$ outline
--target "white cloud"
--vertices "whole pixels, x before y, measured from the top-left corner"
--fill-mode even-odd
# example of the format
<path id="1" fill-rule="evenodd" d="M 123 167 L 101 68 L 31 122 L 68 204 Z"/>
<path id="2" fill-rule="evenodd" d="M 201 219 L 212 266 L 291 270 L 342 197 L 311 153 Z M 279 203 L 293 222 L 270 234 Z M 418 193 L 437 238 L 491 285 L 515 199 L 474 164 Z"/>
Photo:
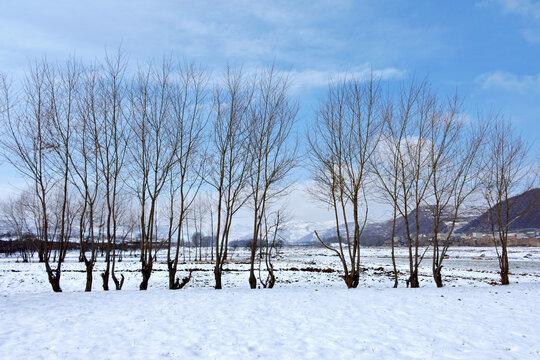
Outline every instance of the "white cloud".
<path id="1" fill-rule="evenodd" d="M 494 0 L 502 8 L 503 12 L 517 14 L 522 16 L 531 17 L 538 19 L 540 19 L 540 2 L 536 2 L 531 0 Z"/>
<path id="2" fill-rule="evenodd" d="M 407 72 L 394 67 L 389 67 L 378 69 L 373 68 L 370 64 L 366 63 L 346 70 L 333 68 L 321 70 L 312 68 L 285 70 L 276 70 L 280 75 L 288 79 L 289 89 L 291 94 L 297 94 L 307 90 L 315 90 L 327 87 L 332 80 L 341 79 L 349 79 L 354 78 L 367 81 L 372 71 L 375 78 L 379 78 L 383 80 L 400 79 L 406 76 Z M 246 76 L 255 76 L 262 68 L 256 65 L 252 64 L 240 67 Z"/>
<path id="3" fill-rule="evenodd" d="M 297 92 L 311 88 L 315 88 L 326 87 L 332 79 L 349 78 L 356 78 L 361 79 L 369 77 L 372 70 L 374 75 L 384 80 L 402 78 L 405 74 L 405 72 L 396 68 L 391 67 L 380 69 L 374 69 L 368 64 L 364 64 L 347 71 L 319 70 L 310 69 L 300 70 L 292 70 L 284 73 L 288 76 L 291 86 L 291 92 Z"/>
<path id="4" fill-rule="evenodd" d="M 501 9 L 504 14 L 511 14 L 534 20 L 540 20 L 540 1 L 524 0 L 486 0 L 477 4 L 480 6 L 495 4 Z M 522 37 L 528 42 L 534 44 L 540 44 L 540 28 L 534 25 L 523 30 L 522 31 Z"/>
<path id="5" fill-rule="evenodd" d="M 95 57 L 101 55 L 105 47 L 115 47 L 122 43 L 122 47 L 131 55 L 144 60 L 148 57 L 159 56 L 164 52 L 173 51 L 179 55 L 221 62 L 241 58 L 243 62 L 258 62 L 262 59 L 270 60 L 277 57 L 290 63 L 297 63 L 299 52 L 308 49 L 316 54 L 333 53 L 340 43 L 340 39 L 334 32 L 320 26 L 321 19 L 337 17 L 335 7 L 329 3 L 321 2 L 308 6 L 294 2 L 257 2 L 246 0 L 237 0 L 224 2 L 200 1 L 149 2 L 131 1 L 112 2 L 100 0 L 90 7 L 74 3 L 59 2 L 45 6 L 39 3 L 22 1 L 6 5 L 0 13 L 0 41 L 4 48 L 25 57 L 40 56 L 43 52 L 60 57 L 75 50 L 81 56 Z M 0 65 L 7 67 L 8 59 L 0 59 Z"/>
<path id="6" fill-rule="evenodd" d="M 526 41 L 533 44 L 540 44 L 540 31 L 538 30 L 527 29 L 522 32 L 522 34 Z"/>
<path id="7" fill-rule="evenodd" d="M 531 75 L 521 76 L 507 72 L 497 71 L 495 72 L 483 74 L 477 78 L 477 82 L 479 82 L 483 89 L 490 89 L 497 88 L 515 92 L 536 91 L 540 91 L 540 74 L 536 75 Z"/>

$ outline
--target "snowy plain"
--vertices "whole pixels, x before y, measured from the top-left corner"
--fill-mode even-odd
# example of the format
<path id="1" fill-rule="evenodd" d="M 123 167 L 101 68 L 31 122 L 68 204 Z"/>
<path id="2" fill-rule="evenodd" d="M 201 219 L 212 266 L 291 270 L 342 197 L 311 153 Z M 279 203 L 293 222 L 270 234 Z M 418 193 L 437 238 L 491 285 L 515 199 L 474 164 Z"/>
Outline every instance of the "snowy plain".
<path id="1" fill-rule="evenodd" d="M 453 248 L 445 261 L 444 276 L 446 287 L 437 290 L 430 276 L 430 260 L 426 255 L 420 271 L 421 289 L 405 289 L 406 252 L 398 248 L 398 268 L 402 273 L 398 290 L 392 288 L 390 251 L 386 248 L 362 248 L 363 270 L 360 287 L 348 291 L 340 277 L 339 259 L 323 248 L 284 248 L 276 261 L 277 281 L 275 289 L 248 290 L 245 248 L 235 251 L 224 275 L 224 290 L 214 291 L 211 261 L 186 260 L 179 275 L 184 277 L 189 269 L 197 268 L 186 288 L 176 291 L 167 290 L 167 274 L 164 259 L 160 257 L 150 280 L 150 289 L 145 292 L 137 291 L 140 276 L 136 257 L 125 257 L 116 271 L 127 276 L 123 291 L 102 291 L 99 271 L 103 265 L 101 261 L 96 264 L 93 293 L 84 293 L 84 265 L 78 262 L 76 253 L 70 253 L 62 277 L 63 293 L 53 294 L 47 282 L 43 264 L 16 262 L 16 258 L 0 258 L 0 359 L 7 359 L 254 359 L 540 359 L 540 248 L 510 248 L 511 286 L 492 286 L 498 279 L 494 248 Z M 301 271 L 306 268 L 339 270 L 332 272 Z"/>

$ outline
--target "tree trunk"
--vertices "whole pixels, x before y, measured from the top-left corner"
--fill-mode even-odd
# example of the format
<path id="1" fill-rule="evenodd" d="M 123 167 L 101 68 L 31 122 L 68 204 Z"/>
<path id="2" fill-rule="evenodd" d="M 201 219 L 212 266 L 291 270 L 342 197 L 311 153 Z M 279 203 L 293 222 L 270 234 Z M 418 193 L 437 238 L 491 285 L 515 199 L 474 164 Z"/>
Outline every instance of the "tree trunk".
<path id="1" fill-rule="evenodd" d="M 393 270 L 394 278 L 394 283 L 393 287 L 396 288 L 398 287 L 398 275 L 396 263 L 395 252 L 395 241 L 393 237 L 392 239 L 392 249 L 391 254 Z"/>
<path id="2" fill-rule="evenodd" d="M 256 289 L 257 283 L 257 281 L 255 275 L 254 268 L 251 268 L 250 271 L 250 275 L 249 280 L 250 288 L 252 289 Z"/>
<path id="3" fill-rule="evenodd" d="M 121 280 L 118 280 L 118 279 L 113 271 L 111 274 L 111 276 L 115 285 L 115 289 L 117 290 L 121 290 L 124 283 L 125 278 L 123 274 L 121 274 Z"/>
<path id="4" fill-rule="evenodd" d="M 86 281 L 85 292 L 91 292 L 93 280 L 93 275 L 92 277 L 93 265 L 94 265 L 92 261 L 85 261 L 86 269 Z"/>
<path id="5" fill-rule="evenodd" d="M 436 284 L 437 287 L 439 288 L 443 287 L 443 284 L 441 272 L 441 268 L 439 266 L 435 271 L 433 275 L 434 276 L 434 280 Z"/>
<path id="6" fill-rule="evenodd" d="M 48 270 L 47 272 L 48 274 L 48 278 L 54 292 L 62 292 L 60 285 L 60 274 L 58 271 L 57 274 L 53 274 L 53 272 Z"/>
<path id="7" fill-rule="evenodd" d="M 169 289 L 173 290 L 175 289 L 176 275 L 177 268 L 174 266 L 174 261 L 170 260 L 172 261 L 168 261 L 168 265 L 169 285 Z"/>
<path id="8" fill-rule="evenodd" d="M 45 261 L 45 251 L 43 249 L 39 249 L 38 252 L 39 263 L 44 263 Z"/>
<path id="9" fill-rule="evenodd" d="M 351 270 L 351 273 L 344 275 L 343 278 L 347 286 L 347 288 L 355 288 L 358 286 L 359 282 L 359 274 L 357 271 L 353 272 Z"/>
<path id="10" fill-rule="evenodd" d="M 274 275 L 272 271 L 270 274 L 270 278 L 268 284 L 268 288 L 273 288 L 275 284 L 275 282 L 276 280 Z"/>
<path id="11" fill-rule="evenodd" d="M 59 278 L 55 278 L 53 279 L 49 279 L 49 281 L 52 287 L 54 292 L 62 292 L 60 285 L 60 280 Z"/>
<path id="12" fill-rule="evenodd" d="M 222 289 L 222 283 L 221 278 L 222 274 L 221 271 L 217 265 L 216 266 L 214 270 L 215 280 L 216 286 L 215 284 L 215 289 Z"/>
<path id="13" fill-rule="evenodd" d="M 509 285 L 509 278 L 508 271 L 507 269 L 503 271 L 501 271 L 501 284 L 504 285 Z"/>
<path id="14" fill-rule="evenodd" d="M 407 280 L 407 285 L 410 285 L 411 288 L 419 288 L 418 271 L 419 270 L 415 269 L 409 278 L 408 282 Z"/>
<path id="15" fill-rule="evenodd" d="M 171 290 L 175 290 L 182 289 L 191 279 L 191 273 L 194 271 L 190 269 L 189 276 L 182 279 L 182 282 L 180 282 L 180 279 L 176 277 L 176 274 L 178 270 L 176 266 L 174 264 L 174 260 L 173 262 L 172 260 L 168 262 L 169 274 L 169 289 Z"/>
<path id="16" fill-rule="evenodd" d="M 152 267 L 151 265 L 143 264 L 142 270 L 141 271 L 143 278 L 143 279 L 140 285 L 140 290 L 147 290 L 148 286 L 148 283 L 151 275 Z"/>
<path id="17" fill-rule="evenodd" d="M 101 274 L 101 275 L 103 282 L 103 289 L 104 291 L 108 291 L 109 289 L 109 272 L 107 269 L 106 271 Z"/>
<path id="18" fill-rule="evenodd" d="M 190 270 L 189 274 L 188 276 L 183 278 L 181 283 L 179 278 L 176 278 L 172 285 L 170 283 L 170 289 L 175 290 L 182 289 L 191 279 L 193 270 Z"/>
<path id="19" fill-rule="evenodd" d="M 501 273 L 500 271 L 501 279 L 501 284 L 504 285 L 509 285 L 509 269 L 508 256 L 507 249 L 503 246 L 501 257 Z"/>
<path id="20" fill-rule="evenodd" d="M 395 230 L 396 224 L 397 210 L 397 206 L 398 205 L 394 204 L 393 219 L 392 227 L 391 242 L 391 256 L 393 269 L 394 279 L 394 283 L 393 287 L 396 288 L 398 287 L 398 276 L 396 263 L 395 250 Z"/>
<path id="21" fill-rule="evenodd" d="M 359 284 L 359 273 L 357 270 L 353 276 L 353 284 L 352 282 L 353 288 L 357 288 L 357 287 Z"/>

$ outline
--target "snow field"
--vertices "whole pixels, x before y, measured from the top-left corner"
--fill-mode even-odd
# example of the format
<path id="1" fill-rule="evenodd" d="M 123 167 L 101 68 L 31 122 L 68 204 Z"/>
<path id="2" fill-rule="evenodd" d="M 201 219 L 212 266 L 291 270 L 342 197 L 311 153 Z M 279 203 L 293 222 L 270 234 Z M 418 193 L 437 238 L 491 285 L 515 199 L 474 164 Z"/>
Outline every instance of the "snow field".
<path id="1" fill-rule="evenodd" d="M 267 290 L 227 289 L 220 291 L 197 289 L 186 291 L 150 290 L 146 292 L 132 291 L 83 293 L 4 295 L 0 297 L 0 358 L 6 359 L 256 359 L 540 359 L 540 330 L 537 313 L 540 296 L 539 284 L 519 284 L 506 287 L 395 289 L 360 288 L 351 290 L 322 288 L 306 289 L 287 288 Z"/>
<path id="2" fill-rule="evenodd" d="M 274 260 L 277 280 L 276 287 L 310 288 L 314 286 L 342 288 L 344 284 L 339 276 L 342 272 L 342 266 L 337 257 L 328 250 L 320 248 L 283 248 L 278 258 Z M 447 286 L 486 286 L 499 280 L 497 259 L 494 248 L 452 248 L 449 253 L 449 258 L 443 262 L 443 280 Z M 51 292 L 43 264 L 37 262 L 27 263 L 17 263 L 15 258 L 0 258 L 0 292 L 17 293 Z M 361 274 L 360 287 L 390 287 L 394 284 L 390 272 L 392 268 L 389 248 L 362 248 L 361 266 L 366 270 Z M 511 283 L 540 283 L 540 248 L 511 248 L 509 255 L 510 261 Z M 244 288 L 248 286 L 249 252 L 245 249 L 237 249 L 233 254 L 231 263 L 226 264 L 223 279 L 224 287 Z M 179 277 L 187 276 L 189 269 L 197 269 L 186 288 L 210 288 L 214 287 L 213 266 L 212 261 L 194 261 L 193 258 L 179 265 Z M 84 264 L 77 262 L 78 252 L 70 252 L 63 267 L 61 285 L 64 292 L 83 291 L 86 278 Z M 132 257 L 124 256 L 124 260 L 117 264 L 117 277 L 123 274 L 126 278 L 123 290 L 137 290 L 141 280 L 140 267 L 137 256 Z M 149 288 L 166 289 L 169 285 L 165 255 L 162 251 L 155 265 L 149 284 Z M 433 287 L 434 283 L 431 274 L 431 259 L 428 252 L 421 265 L 419 274 L 422 287 Z M 396 253 L 401 285 L 405 286 L 405 280 L 408 269 L 406 249 L 398 248 Z M 100 275 L 105 265 L 101 257 L 94 267 L 93 291 L 102 291 L 102 283 Z M 290 271 L 295 268 L 334 269 L 332 273 L 297 271 Z"/>
<path id="3" fill-rule="evenodd" d="M 340 278 L 340 261 L 326 250 L 318 248 L 284 248 L 279 258 L 275 260 L 278 281 L 274 289 L 249 290 L 247 283 L 249 266 L 246 262 L 247 250 L 237 249 L 223 276 L 225 290 L 213 290 L 212 263 L 190 261 L 182 265 L 179 276 L 186 276 L 188 269 L 197 268 L 190 283 L 182 290 L 168 291 L 166 266 L 162 257 L 158 258 L 148 292 L 137 291 L 140 280 L 138 257 L 126 257 L 118 266 L 118 272 L 127 276 L 123 291 L 102 291 L 99 273 L 104 266 L 101 260 L 95 265 L 93 293 L 84 293 L 84 265 L 78 262 L 76 253 L 69 253 L 62 277 L 63 293 L 53 294 L 47 281 L 43 263 L 19 263 L 13 258 L 0 258 L 0 359 L 380 359 L 540 359 L 540 248 L 514 248 L 510 249 L 511 285 L 506 287 L 489 285 L 498 280 L 496 256 L 493 248 L 452 248 L 443 270 L 446 287 L 435 289 L 431 276 L 430 259 L 426 257 L 420 269 L 421 289 L 403 288 L 407 263 L 405 249 L 397 249 L 397 262 L 400 272 L 400 288 L 392 289 L 390 251 L 384 248 L 362 248 L 362 272 L 360 288 L 347 290 Z M 298 271 L 303 268 L 334 269 L 334 273 Z"/>

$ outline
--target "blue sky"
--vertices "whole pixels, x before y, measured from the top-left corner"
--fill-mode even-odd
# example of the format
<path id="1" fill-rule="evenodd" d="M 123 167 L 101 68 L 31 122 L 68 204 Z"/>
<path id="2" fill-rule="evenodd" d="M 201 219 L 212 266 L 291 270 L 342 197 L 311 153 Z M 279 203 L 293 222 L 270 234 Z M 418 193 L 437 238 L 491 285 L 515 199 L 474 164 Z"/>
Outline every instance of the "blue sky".
<path id="1" fill-rule="evenodd" d="M 308 116 L 331 74 L 347 71 L 361 72 L 372 67 L 391 78 L 403 78 L 428 75 L 436 88 L 442 93 L 450 93 L 457 89 L 464 96 L 469 109 L 494 107 L 512 116 L 518 126 L 536 141 L 539 128 L 540 100 L 540 3 L 529 0 L 437 1 L 247 1 L 63 1 L 47 2 L 22 0 L 0 4 L 0 70 L 17 77 L 23 73 L 29 60 L 46 54 L 50 59 L 65 59 L 72 53 L 86 60 L 101 57 L 106 50 L 121 46 L 133 62 L 155 59 L 167 53 L 197 61 L 218 72 L 227 62 L 246 67 L 265 66 L 275 61 L 279 68 L 290 72 L 295 94 L 303 104 L 309 104 L 301 115 Z"/>
<path id="2" fill-rule="evenodd" d="M 516 126 L 538 150 L 540 127 L 540 2 L 530 0 L 436 1 L 381 0 L 365 1 L 133 1 L 0 1 L 0 71 L 6 72 L 16 79 L 21 77 L 30 60 L 46 54 L 49 59 L 65 60 L 71 53 L 87 60 L 102 57 L 106 49 L 114 49 L 120 44 L 133 63 L 157 59 L 166 53 L 200 62 L 214 72 L 222 70 L 227 62 L 249 68 L 256 68 L 274 63 L 281 70 L 290 72 L 293 94 L 301 104 L 301 124 L 306 127 L 330 77 L 341 72 L 362 73 L 372 68 L 387 78 L 398 80 L 428 75 L 435 89 L 443 95 L 457 91 L 465 98 L 466 110 L 472 114 L 479 108 L 500 110 L 512 118 Z M 5 189 L 10 188 L 12 172 L 3 167 L 0 186 Z"/>

